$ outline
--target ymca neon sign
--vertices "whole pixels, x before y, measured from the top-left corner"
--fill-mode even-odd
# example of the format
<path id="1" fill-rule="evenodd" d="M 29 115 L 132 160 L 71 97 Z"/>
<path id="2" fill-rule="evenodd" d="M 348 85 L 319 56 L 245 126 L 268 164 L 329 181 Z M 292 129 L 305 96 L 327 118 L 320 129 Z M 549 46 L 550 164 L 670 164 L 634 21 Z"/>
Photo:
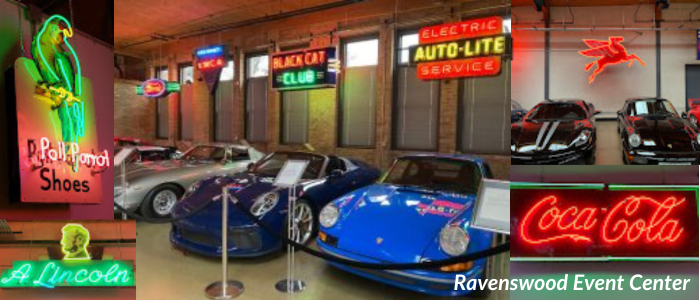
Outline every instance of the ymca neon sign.
<path id="1" fill-rule="evenodd" d="M 523 258 L 560 258 L 565 257 L 608 258 L 612 257 L 643 258 L 655 257 L 672 258 L 698 258 L 698 224 L 697 187 L 650 187 L 590 185 L 583 188 L 576 185 L 571 186 L 529 185 L 524 187 L 514 184 L 511 188 L 511 197 L 518 200 L 511 203 L 512 256 Z"/>

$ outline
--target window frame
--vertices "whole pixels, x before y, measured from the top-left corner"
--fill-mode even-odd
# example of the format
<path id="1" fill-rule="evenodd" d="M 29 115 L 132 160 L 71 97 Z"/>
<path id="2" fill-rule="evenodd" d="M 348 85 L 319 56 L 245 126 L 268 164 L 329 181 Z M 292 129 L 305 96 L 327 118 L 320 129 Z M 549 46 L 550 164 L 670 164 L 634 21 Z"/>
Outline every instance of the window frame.
<path id="1" fill-rule="evenodd" d="M 249 59 L 255 57 L 264 56 L 268 56 L 268 75 L 265 77 L 267 81 L 268 97 L 269 101 L 270 80 L 271 72 L 269 65 L 269 60 L 271 56 L 270 52 L 266 50 L 264 51 L 260 51 L 244 53 L 243 56 L 244 57 L 243 62 L 243 105 L 244 118 L 243 127 L 243 135 L 246 140 L 250 141 L 248 133 L 249 126 L 248 122 L 249 116 L 247 108 L 248 102 L 248 80 L 250 79 L 248 70 L 249 64 Z M 266 137 L 264 142 L 269 142 L 269 125 L 266 131 Z M 269 113 L 269 109 L 266 109 L 266 118 Z M 254 77 L 257 78 L 264 78 L 262 77 Z"/>
<path id="2" fill-rule="evenodd" d="M 399 100 L 399 78 L 401 67 L 410 66 L 410 63 L 402 65 L 400 52 L 405 49 L 401 47 L 401 37 L 406 35 L 415 34 L 419 34 L 421 28 L 437 24 L 438 23 L 432 23 L 400 29 L 395 31 L 393 55 L 394 56 L 392 72 L 392 89 L 391 130 L 391 137 L 390 146 L 392 151 L 431 152 L 438 152 L 440 147 L 441 102 L 440 104 L 442 93 L 442 80 L 435 80 L 439 82 L 438 86 L 437 105 L 437 116 L 435 132 L 436 142 L 434 148 L 428 149 L 420 149 L 402 148 L 398 147 L 398 116 L 399 112 L 398 108 Z"/>
<path id="3" fill-rule="evenodd" d="M 183 100 L 181 95 L 180 93 L 178 104 L 178 139 L 180 140 L 184 140 L 182 132 L 183 132 L 182 106 Z M 194 84 L 194 67 L 192 62 L 181 62 L 183 63 L 178 63 L 177 68 L 178 66 L 178 75 L 179 83 L 181 86 L 185 84 L 182 81 L 182 79 L 183 69 L 187 67 L 192 67 L 193 69 L 193 80 L 192 84 Z"/>
<path id="4" fill-rule="evenodd" d="M 376 69 L 378 74 L 381 61 L 381 54 L 382 48 L 379 31 L 360 35 L 345 37 L 341 37 L 338 50 L 341 61 L 341 69 L 337 79 L 338 83 L 336 87 L 336 100 L 338 98 L 336 110 L 336 147 L 350 149 L 376 149 L 377 145 L 377 114 L 375 110 L 374 115 L 374 140 L 370 146 L 359 146 L 343 145 L 342 141 L 343 108 L 343 100 L 342 95 L 345 83 L 345 73 L 347 66 L 346 61 L 347 44 L 355 42 L 358 42 L 376 39 L 378 43 L 377 54 L 378 55 Z M 375 90 L 376 97 L 375 102 L 379 101 L 378 92 Z"/>
<path id="5" fill-rule="evenodd" d="M 286 146 L 303 146 L 305 143 L 284 143 L 284 132 L 283 128 L 284 122 L 284 93 L 292 91 L 286 91 L 274 90 L 277 95 L 279 106 L 278 116 L 277 116 L 279 124 L 278 129 L 278 144 Z M 296 43 L 288 45 L 278 47 L 278 50 L 269 55 L 271 60 L 273 54 L 278 53 L 307 49 L 311 48 L 311 44 L 310 43 Z M 308 134 L 309 126 L 308 122 L 310 119 L 310 112 L 307 116 L 309 117 L 307 121 L 307 143 L 309 142 L 308 139 L 309 135 Z M 270 73 L 273 72 L 269 69 Z"/>

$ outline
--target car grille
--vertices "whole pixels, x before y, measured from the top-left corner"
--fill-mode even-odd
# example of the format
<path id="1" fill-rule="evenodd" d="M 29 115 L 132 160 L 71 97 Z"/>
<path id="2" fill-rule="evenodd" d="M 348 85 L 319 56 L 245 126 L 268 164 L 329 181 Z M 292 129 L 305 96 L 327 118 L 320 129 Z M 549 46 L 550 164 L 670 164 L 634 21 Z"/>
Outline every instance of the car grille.
<path id="1" fill-rule="evenodd" d="M 178 231 L 181 236 L 185 239 L 198 244 L 209 245 L 213 246 L 222 244 L 220 237 L 217 237 L 210 234 L 205 234 L 200 232 L 179 228 Z"/>
<path id="2" fill-rule="evenodd" d="M 253 228 L 249 229 L 229 229 L 228 236 L 228 241 L 229 247 L 234 247 L 240 250 L 258 250 L 262 248 L 262 242 L 257 230 Z M 212 246 L 217 246 L 221 245 L 221 239 L 219 236 L 180 228 L 178 231 L 182 237 L 194 243 Z"/>

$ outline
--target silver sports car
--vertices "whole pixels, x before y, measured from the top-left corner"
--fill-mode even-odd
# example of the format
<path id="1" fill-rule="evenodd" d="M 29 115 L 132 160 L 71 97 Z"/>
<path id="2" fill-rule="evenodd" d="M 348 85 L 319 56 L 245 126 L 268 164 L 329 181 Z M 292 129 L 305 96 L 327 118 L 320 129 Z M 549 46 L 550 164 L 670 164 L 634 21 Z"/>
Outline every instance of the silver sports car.
<path id="1" fill-rule="evenodd" d="M 130 211 L 138 211 L 142 214 L 149 217 L 160 218 L 168 217 L 174 205 L 192 184 L 209 177 L 223 175 L 230 175 L 246 170 L 248 165 L 259 160 L 264 154 L 249 146 L 235 145 L 220 145 L 199 145 L 190 149 L 177 159 L 165 161 L 151 162 L 128 163 L 115 157 L 114 201 Z M 116 207 L 114 213 L 118 213 Z"/>

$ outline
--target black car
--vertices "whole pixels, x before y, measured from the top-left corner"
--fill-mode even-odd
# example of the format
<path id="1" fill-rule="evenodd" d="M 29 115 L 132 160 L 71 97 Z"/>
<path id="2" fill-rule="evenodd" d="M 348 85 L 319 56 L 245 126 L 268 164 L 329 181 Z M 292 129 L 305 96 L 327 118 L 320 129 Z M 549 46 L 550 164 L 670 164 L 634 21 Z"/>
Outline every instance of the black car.
<path id="1" fill-rule="evenodd" d="M 511 164 L 515 165 L 530 164 L 550 165 L 569 164 L 594 164 L 596 156 L 596 136 L 595 115 L 601 112 L 595 110 L 593 105 L 582 100 L 548 100 L 540 103 L 527 113 L 522 120 L 511 125 Z"/>
<path id="2" fill-rule="evenodd" d="M 516 122 L 522 119 L 522 118 L 527 112 L 527 111 L 523 109 L 521 105 L 517 102 L 511 99 L 511 124 Z"/>
<path id="3" fill-rule="evenodd" d="M 700 135 L 698 135 L 697 129 L 686 120 L 686 113 L 679 115 L 671 103 L 665 99 L 650 97 L 628 99 L 618 114 L 618 130 L 622 143 L 622 159 L 625 164 L 674 165 L 688 165 L 700 163 Z"/>

